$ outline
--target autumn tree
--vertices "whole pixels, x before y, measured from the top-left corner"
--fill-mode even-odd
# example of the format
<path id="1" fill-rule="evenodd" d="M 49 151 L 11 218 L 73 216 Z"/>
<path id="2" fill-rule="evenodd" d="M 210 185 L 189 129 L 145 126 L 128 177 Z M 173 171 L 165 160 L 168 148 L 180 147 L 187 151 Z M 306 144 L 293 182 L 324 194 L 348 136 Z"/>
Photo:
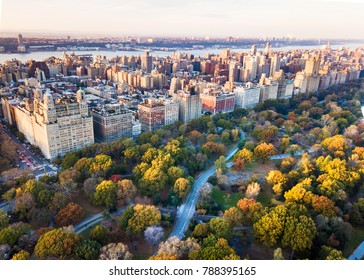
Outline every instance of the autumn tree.
<path id="1" fill-rule="evenodd" d="M 179 259 L 181 260 L 183 259 L 187 259 L 189 252 L 193 251 L 194 250 L 200 250 L 201 247 L 199 243 L 193 238 L 188 238 L 185 240 L 181 240 L 174 236 L 174 237 L 169 238 L 167 241 L 163 242 L 159 245 L 159 249 L 157 253 L 157 257 L 158 255 L 160 256 L 164 254 L 176 256 L 178 260 Z"/>
<path id="2" fill-rule="evenodd" d="M 154 256 L 152 256 L 148 259 L 153 260 L 177 260 L 177 256 L 174 255 L 170 253 L 162 252 L 157 254 Z"/>
<path id="3" fill-rule="evenodd" d="M 102 260 L 129 260 L 132 258 L 132 254 L 128 251 L 128 246 L 120 242 L 121 243 L 111 243 L 107 245 L 102 247 L 100 250 L 100 254 L 99 259 Z"/>
<path id="4" fill-rule="evenodd" d="M 79 205 L 75 203 L 71 202 L 66 206 L 59 211 L 55 217 L 55 222 L 57 226 L 62 227 L 72 225 L 74 225 L 78 223 L 83 219 L 84 213 L 84 209 Z"/>
<path id="5" fill-rule="evenodd" d="M 247 199 L 249 198 L 246 198 L 239 200 L 237 204 L 238 208 L 242 211 L 242 216 L 243 224 L 248 225 L 253 225 L 256 221 L 260 219 L 263 214 L 264 213 L 262 203 L 258 202 L 253 198 Z"/>
<path id="6" fill-rule="evenodd" d="M 173 185 L 175 184 L 176 180 L 185 176 L 185 174 L 184 170 L 179 167 L 175 166 L 171 166 L 168 170 L 167 172 L 168 178 L 169 183 Z"/>
<path id="7" fill-rule="evenodd" d="M 72 259 L 74 256 L 74 251 L 78 244 L 80 243 L 81 239 L 77 234 L 73 233 L 65 232 L 58 229 L 54 229 L 42 235 L 39 239 L 35 248 L 35 254 L 38 259 Z"/>
<path id="8" fill-rule="evenodd" d="M 252 152 L 249 150 L 245 148 L 243 148 L 235 154 L 234 159 L 235 160 L 240 159 L 244 160 L 244 161 L 246 164 L 250 164 L 252 161 L 254 156 Z"/>
<path id="9" fill-rule="evenodd" d="M 205 223 L 203 224 L 197 224 L 194 229 L 194 230 L 191 235 L 191 236 L 200 240 L 207 237 L 209 234 L 209 224 Z M 229 219 L 225 217 L 225 215 L 224 214 L 224 218 Z M 230 218 L 234 218 L 236 217 L 232 217 Z"/>
<path id="10" fill-rule="evenodd" d="M 224 219 L 228 220 L 232 226 L 237 226 L 242 224 L 243 218 L 243 213 L 239 209 L 235 207 L 232 207 L 226 210 L 225 211 L 223 215 Z"/>
<path id="11" fill-rule="evenodd" d="M 273 190 L 277 195 L 281 195 L 285 186 L 285 185 L 287 182 L 287 178 L 283 173 L 278 170 L 271 170 L 266 178 L 266 181 L 271 185 Z"/>
<path id="12" fill-rule="evenodd" d="M 148 169 L 147 169 L 142 178 L 140 181 L 139 187 L 140 193 L 144 195 L 151 196 L 158 192 L 162 190 L 167 186 L 168 178 L 167 174 L 161 168 L 157 167 L 157 168 L 152 167 Z"/>
<path id="13" fill-rule="evenodd" d="M 27 224 L 20 222 L 9 225 L 1 230 L 0 231 L 0 245 L 7 245 L 12 246 L 18 242 L 19 238 L 25 234 L 30 230 L 30 226 Z"/>
<path id="14" fill-rule="evenodd" d="M 285 228 L 286 208 L 283 206 L 278 206 L 270 210 L 270 212 L 261 217 L 254 225 L 254 235 L 265 245 L 271 247 L 277 244 L 281 237 L 283 233 Z"/>
<path id="15" fill-rule="evenodd" d="M 140 233 L 150 226 L 157 225 L 161 222 L 161 215 L 158 209 L 151 205 L 136 204 L 133 208 L 134 211 L 132 216 L 128 221 L 128 228 L 134 233 Z"/>
<path id="16" fill-rule="evenodd" d="M 282 249 L 278 247 L 275 251 L 274 249 L 273 259 L 276 260 L 284 260 L 284 255 L 283 257 Z"/>
<path id="17" fill-rule="evenodd" d="M 107 230 L 104 226 L 98 225 L 96 227 L 92 229 L 89 235 L 89 239 L 97 242 L 102 245 L 105 245 L 107 242 L 109 238 L 109 235 Z"/>
<path id="18" fill-rule="evenodd" d="M 336 207 L 334 202 L 328 198 L 324 196 L 314 196 L 312 199 L 312 206 L 315 213 L 325 215 L 323 216 L 330 217 L 334 217 L 338 211 L 338 208 Z"/>
<path id="19" fill-rule="evenodd" d="M 226 172 L 227 171 L 226 162 L 227 164 L 225 156 L 220 156 L 215 162 L 215 167 L 217 171 L 217 172 L 221 174 Z"/>
<path id="20" fill-rule="evenodd" d="M 29 260 L 30 256 L 30 253 L 28 251 L 22 250 L 18 252 L 19 253 L 14 254 L 11 260 Z"/>
<path id="21" fill-rule="evenodd" d="M 135 195 L 137 190 L 135 186 L 131 180 L 125 179 L 117 182 L 117 189 L 116 196 L 117 200 L 123 204 L 127 204 L 128 203 L 133 199 Z"/>
<path id="22" fill-rule="evenodd" d="M 214 218 L 209 221 L 209 227 L 211 232 L 218 238 L 222 238 L 229 239 L 229 238 L 231 235 L 231 225 L 229 221 L 229 220 L 222 218 Z"/>
<path id="23" fill-rule="evenodd" d="M 189 192 L 191 188 L 191 183 L 189 179 L 184 178 L 180 178 L 176 180 L 174 185 L 173 190 L 177 195 L 180 198 L 184 198 Z"/>
<path id="24" fill-rule="evenodd" d="M 254 198 L 258 196 L 260 192 L 260 184 L 256 182 L 254 182 L 250 183 L 247 187 L 247 188 L 245 192 L 247 198 Z"/>
<path id="25" fill-rule="evenodd" d="M 273 145 L 274 144 L 268 144 L 264 142 L 255 147 L 254 151 L 254 155 L 255 159 L 260 160 L 264 163 L 263 164 L 270 158 L 268 157 L 275 155 L 275 149 Z"/>
<path id="26" fill-rule="evenodd" d="M 111 169 L 113 165 L 113 161 L 112 161 L 111 157 L 106 155 L 101 154 L 96 156 L 93 158 L 89 168 L 89 173 L 92 174 L 96 174 L 97 176 L 101 176 L 105 175 L 107 171 Z"/>
<path id="27" fill-rule="evenodd" d="M 343 135 L 335 135 L 335 136 L 327 138 L 321 142 L 322 147 L 326 150 L 333 156 L 337 157 L 341 157 L 341 158 L 345 157 L 345 154 L 348 148 L 348 146 L 347 141 Z"/>
<path id="28" fill-rule="evenodd" d="M 315 222 L 310 217 L 303 215 L 297 217 L 295 216 L 288 215 L 285 222 L 284 229 L 284 233 L 282 239 L 282 243 L 283 247 L 289 246 L 292 250 L 292 256 L 294 251 L 302 251 L 305 249 L 311 249 L 313 242 L 313 240 L 317 234 Z"/>
<path id="29" fill-rule="evenodd" d="M 321 248 L 320 253 L 320 259 L 325 260 L 345 260 L 345 258 L 343 256 L 343 255 L 342 251 L 340 251 L 331 247 L 323 245 Z"/>
<path id="30" fill-rule="evenodd" d="M 193 254 L 190 254 L 189 258 L 204 260 L 239 260 L 240 258 L 236 254 L 234 249 L 229 246 L 227 240 L 223 238 L 218 238 L 215 236 L 211 235 L 203 240 L 203 246 L 200 252 L 194 256 Z"/>
<path id="31" fill-rule="evenodd" d="M 92 200 L 95 205 L 104 205 L 109 208 L 114 207 L 115 205 L 116 200 L 117 196 L 117 186 L 112 181 L 108 180 L 107 181 L 103 181 L 96 187 L 94 195 Z"/>
<path id="32" fill-rule="evenodd" d="M 164 235 L 164 231 L 162 227 L 158 226 L 153 226 L 146 228 L 146 230 L 144 232 L 144 237 L 147 242 L 152 246 L 154 247 L 158 245 L 162 240 Z"/>

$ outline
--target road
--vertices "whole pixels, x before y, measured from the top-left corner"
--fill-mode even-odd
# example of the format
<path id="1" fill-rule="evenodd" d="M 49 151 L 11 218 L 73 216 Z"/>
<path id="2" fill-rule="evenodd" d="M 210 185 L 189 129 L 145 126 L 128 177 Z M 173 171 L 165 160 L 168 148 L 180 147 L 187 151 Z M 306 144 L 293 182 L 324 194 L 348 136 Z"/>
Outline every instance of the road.
<path id="1" fill-rule="evenodd" d="M 46 174 L 56 174 L 57 170 L 58 169 L 45 159 L 41 158 L 32 151 L 30 145 L 22 142 L 4 125 L 0 122 L 0 133 L 6 135 L 9 141 L 13 141 L 17 146 L 17 152 L 20 158 L 16 161 L 20 168 L 31 168 L 32 172 L 36 179 L 38 179 Z"/>
<path id="2" fill-rule="evenodd" d="M 202 188 L 208 180 L 208 178 L 216 173 L 215 166 L 211 166 L 211 167 L 199 175 L 194 184 L 186 200 L 185 204 L 181 205 L 177 215 L 177 221 L 175 226 L 168 239 L 174 236 L 179 237 L 177 238 L 182 239 L 195 212 L 195 208 L 199 198 L 199 194 Z M 230 150 L 226 156 L 227 161 L 231 159 L 239 150 L 238 144 Z M 241 138 L 239 142 L 245 138 L 245 133 L 241 131 Z M 231 162 L 226 165 L 229 167 L 233 166 Z"/>
<path id="3" fill-rule="evenodd" d="M 9 211 L 13 210 L 15 202 L 15 200 L 11 200 L 13 201 L 7 202 L 7 201 L 0 203 L 0 210 L 2 210 L 6 212 L 11 212 Z"/>
<path id="4" fill-rule="evenodd" d="M 364 256 L 364 240 L 356 249 L 351 256 L 349 256 L 348 260 L 361 260 Z"/>

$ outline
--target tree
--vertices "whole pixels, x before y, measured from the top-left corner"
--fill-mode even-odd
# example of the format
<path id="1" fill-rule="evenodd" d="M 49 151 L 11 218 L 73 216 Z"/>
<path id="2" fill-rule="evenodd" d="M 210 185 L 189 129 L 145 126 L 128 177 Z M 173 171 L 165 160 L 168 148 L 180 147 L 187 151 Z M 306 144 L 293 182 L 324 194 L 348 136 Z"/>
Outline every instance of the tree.
<path id="1" fill-rule="evenodd" d="M 338 208 L 336 207 L 334 202 L 328 198 L 324 196 L 313 196 L 312 201 L 312 205 L 313 209 L 317 214 L 321 214 L 327 217 L 334 217 L 338 211 Z"/>
<path id="2" fill-rule="evenodd" d="M 75 249 L 74 255 L 76 259 L 83 260 L 94 260 L 98 259 L 101 246 L 98 242 L 86 239 L 87 240 L 82 240 L 77 246 Z"/>
<path id="3" fill-rule="evenodd" d="M 154 256 L 152 256 L 148 259 L 153 260 L 177 260 L 177 256 L 174 255 L 169 253 L 163 252 L 161 252 Z"/>
<path id="4" fill-rule="evenodd" d="M 29 231 L 31 227 L 27 224 L 20 222 L 9 225 L 0 231 L 0 245 L 8 245 L 12 247 L 14 245 L 18 242 L 19 238 Z"/>
<path id="5" fill-rule="evenodd" d="M 35 202 L 33 197 L 32 194 L 28 193 L 24 193 L 20 190 L 22 189 L 17 189 L 17 193 L 14 205 L 14 207 L 13 211 L 18 214 L 20 219 L 29 219 L 31 215 L 31 211 L 35 206 Z"/>
<path id="6" fill-rule="evenodd" d="M 95 191 L 97 186 L 103 181 L 101 178 L 97 177 L 92 177 L 87 179 L 86 179 L 83 184 L 83 188 L 84 192 L 87 196 L 91 198 L 93 195 Z"/>
<path id="7" fill-rule="evenodd" d="M 202 133 L 201 133 L 198 131 L 194 130 L 190 132 L 187 137 L 191 140 L 194 145 L 197 145 L 198 141 L 202 138 Z"/>
<path id="8" fill-rule="evenodd" d="M 188 238 L 185 240 L 180 240 L 176 236 L 169 238 L 167 241 L 163 242 L 159 245 L 159 249 L 157 255 L 161 255 L 164 254 L 176 256 L 177 259 L 186 259 L 189 253 L 190 252 L 194 250 L 200 250 L 201 247 L 197 241 L 193 238 Z"/>
<path id="9" fill-rule="evenodd" d="M 49 204 L 49 208 L 53 213 L 57 213 L 60 209 L 66 206 L 70 201 L 69 197 L 63 193 L 59 192 L 58 192 L 56 193 L 55 193 L 50 203 Z"/>
<path id="10" fill-rule="evenodd" d="M 128 228 L 134 233 L 140 233 L 146 229 L 147 227 L 159 224 L 161 220 L 161 215 L 158 209 L 151 205 L 148 205 L 138 204 L 134 206 L 134 212 L 132 216 L 128 221 Z"/>
<path id="11" fill-rule="evenodd" d="M 30 253 L 28 251 L 22 250 L 18 252 L 19 253 L 14 254 L 11 260 L 29 260 L 30 256 Z"/>
<path id="12" fill-rule="evenodd" d="M 269 158 L 271 156 L 275 155 L 275 149 L 273 145 L 274 144 L 268 144 L 264 142 L 255 147 L 254 152 L 254 156 L 257 160 L 261 160 L 263 163 L 264 164 Z"/>
<path id="13" fill-rule="evenodd" d="M 7 213 L 6 211 L 2 210 L 0 210 L 0 230 L 4 228 L 8 225 L 10 221 L 10 217 Z"/>
<path id="14" fill-rule="evenodd" d="M 197 259 L 204 260 L 226 260 L 231 259 L 238 260 L 240 259 L 236 254 L 234 249 L 229 246 L 227 240 L 223 238 L 218 238 L 214 236 L 210 236 L 206 238 L 205 238 L 203 242 L 203 247 L 197 256 Z"/>
<path id="15" fill-rule="evenodd" d="M 207 237 L 209 234 L 209 224 L 205 223 L 203 224 L 197 224 L 194 229 L 194 230 L 191 235 L 191 236 L 200 240 Z M 224 218 L 226 218 L 224 214 Z"/>
<path id="16" fill-rule="evenodd" d="M 177 195 L 178 197 L 182 199 L 184 197 L 188 194 L 191 188 L 191 184 L 190 180 L 189 180 L 185 178 L 180 178 L 176 180 L 174 185 L 173 190 Z"/>
<path id="17" fill-rule="evenodd" d="M 232 226 L 237 226 L 242 224 L 243 219 L 243 215 L 241 211 L 237 208 L 236 207 L 232 207 L 227 210 L 226 209 L 223 215 L 224 219 L 228 220 Z"/>
<path id="18" fill-rule="evenodd" d="M 286 202 L 293 202 L 308 205 L 310 205 L 313 197 L 314 196 L 311 191 L 307 191 L 305 188 L 298 184 L 298 185 L 295 186 L 290 190 L 286 192 L 285 192 L 284 196 L 286 200 Z"/>
<path id="19" fill-rule="evenodd" d="M 254 229 L 254 233 L 255 237 L 261 241 L 265 245 L 271 247 L 277 244 L 281 237 L 284 231 L 285 225 L 286 212 L 286 208 L 280 205 L 272 209 L 269 213 L 265 214 L 262 218 L 255 223 L 253 227 Z"/>
<path id="20" fill-rule="evenodd" d="M 225 156 L 220 156 L 215 162 L 215 167 L 217 171 L 217 172 L 221 173 L 225 173 L 227 171 L 226 162 L 227 164 Z"/>
<path id="21" fill-rule="evenodd" d="M 239 200 L 237 204 L 238 208 L 242 211 L 243 215 L 242 214 L 243 224 L 248 225 L 253 225 L 256 221 L 260 219 L 263 214 L 264 213 L 262 203 L 258 202 L 253 198 L 247 199 L 249 198 L 246 198 Z"/>
<path id="22" fill-rule="evenodd" d="M 102 260 L 129 260 L 132 258 L 132 254 L 128 251 L 128 246 L 120 242 L 121 243 L 111 243 L 105 246 L 100 249 L 100 254 L 99 259 Z"/>
<path id="23" fill-rule="evenodd" d="M 241 159 L 237 158 L 239 159 L 234 159 L 233 164 L 233 169 L 237 171 L 243 171 L 245 168 L 245 161 L 242 159 Z"/>
<path id="24" fill-rule="evenodd" d="M 62 160 L 62 169 L 65 170 L 70 168 L 76 164 L 76 163 L 79 159 L 80 158 L 77 152 L 69 152 L 71 153 L 67 153 Z"/>
<path id="25" fill-rule="evenodd" d="M 277 195 L 281 195 L 282 194 L 284 185 L 286 184 L 288 179 L 287 178 L 283 173 L 278 170 L 271 170 L 266 178 L 267 182 L 272 185 L 273 185 L 272 189 Z"/>
<path id="26" fill-rule="evenodd" d="M 94 241 L 98 242 L 99 244 L 104 245 L 108 242 L 109 236 L 107 229 L 104 226 L 98 225 L 93 229 L 92 229 L 89 235 L 89 238 Z"/>
<path id="27" fill-rule="evenodd" d="M 75 203 L 71 202 L 65 207 L 60 210 L 55 217 L 55 222 L 57 226 L 62 227 L 72 225 L 74 225 L 78 223 L 83 219 L 84 213 L 84 209 L 79 205 Z"/>
<path id="28" fill-rule="evenodd" d="M 108 170 L 113 166 L 113 162 L 110 156 L 109 156 L 101 154 L 93 158 L 91 163 L 89 169 L 90 174 L 95 174 L 99 176 L 105 175 Z"/>
<path id="29" fill-rule="evenodd" d="M 346 140 L 344 136 L 342 135 L 335 135 L 335 136 L 327 138 L 321 142 L 322 147 L 323 147 L 332 155 L 336 157 L 344 157 L 346 152 L 348 148 L 348 145 Z"/>
<path id="30" fill-rule="evenodd" d="M 167 175 L 168 173 L 168 180 L 170 183 L 170 184 L 174 185 L 177 179 L 181 178 L 185 176 L 185 173 L 180 167 L 172 166 L 168 169 Z"/>
<path id="31" fill-rule="evenodd" d="M 144 195 L 151 196 L 158 192 L 162 190 L 166 187 L 168 181 L 168 177 L 164 171 L 160 168 L 154 168 L 152 167 L 147 170 L 144 174 L 141 180 L 139 185 L 140 189 L 140 193 Z"/>
<path id="32" fill-rule="evenodd" d="M 245 148 L 244 148 L 239 151 L 239 152 L 235 154 L 234 159 L 234 161 L 240 159 L 244 160 L 245 163 L 250 164 L 252 161 L 254 156 L 252 152 L 249 150 Z"/>
<path id="33" fill-rule="evenodd" d="M 58 229 L 54 229 L 42 235 L 39 239 L 35 248 L 35 254 L 38 259 L 72 259 L 74 256 L 74 251 L 78 244 L 80 243 L 81 239 L 77 234 L 69 232 L 65 232 Z"/>
<path id="34" fill-rule="evenodd" d="M 111 208 L 115 206 L 116 199 L 117 193 L 117 187 L 111 180 L 103 181 L 96 187 L 94 195 L 92 200 L 95 205 L 104 205 L 109 208 Z"/>
<path id="35" fill-rule="evenodd" d="M 274 249 L 273 259 L 276 260 L 284 260 L 284 255 L 283 257 L 282 249 L 278 247 L 275 251 Z"/>
<path id="36" fill-rule="evenodd" d="M 258 196 L 260 192 L 260 184 L 256 182 L 251 182 L 253 183 L 250 183 L 247 187 L 245 194 L 246 194 L 246 197 L 251 198 L 253 197 L 254 198 Z"/>
<path id="37" fill-rule="evenodd" d="M 317 234 L 315 222 L 310 217 L 302 215 L 298 217 L 288 215 L 286 218 L 284 233 L 282 239 L 282 244 L 284 247 L 289 246 L 292 250 L 292 256 L 294 251 L 302 251 L 305 249 L 310 249 L 313 243 L 313 240 Z"/>
<path id="38" fill-rule="evenodd" d="M 222 218 L 214 218 L 209 221 L 209 227 L 211 232 L 218 238 L 222 238 L 229 239 L 229 238 L 231 235 L 231 226 L 230 222 L 226 219 Z"/>
<path id="39" fill-rule="evenodd" d="M 150 245 L 154 247 L 159 244 L 162 240 L 164 235 L 164 231 L 162 227 L 158 226 L 152 226 L 145 229 L 144 234 L 145 239 Z"/>
<path id="40" fill-rule="evenodd" d="M 323 245 L 321 248 L 320 255 L 320 259 L 327 260 L 345 260 L 345 258 L 343 256 L 343 255 L 342 251 L 340 251 L 331 247 Z"/>
<path id="41" fill-rule="evenodd" d="M 11 250 L 11 247 L 8 245 L 0 245 L 0 260 L 6 260 L 10 257 L 9 256 Z"/>
<path id="42" fill-rule="evenodd" d="M 137 190 L 135 186 L 131 180 L 125 179 L 117 182 L 117 192 L 116 194 L 117 200 L 123 204 L 126 204 L 130 202 L 135 195 Z"/>

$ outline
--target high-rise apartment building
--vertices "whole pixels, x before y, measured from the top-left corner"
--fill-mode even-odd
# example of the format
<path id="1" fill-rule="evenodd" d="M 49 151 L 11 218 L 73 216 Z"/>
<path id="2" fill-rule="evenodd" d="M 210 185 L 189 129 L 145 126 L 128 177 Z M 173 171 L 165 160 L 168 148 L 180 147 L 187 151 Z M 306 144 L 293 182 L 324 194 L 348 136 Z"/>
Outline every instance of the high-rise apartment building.
<path id="1" fill-rule="evenodd" d="M 184 123 L 188 123 L 190 120 L 199 118 L 201 116 L 202 108 L 202 104 L 199 93 L 191 93 L 184 91 L 179 90 L 177 93 L 172 94 L 173 100 L 175 100 L 178 104 L 179 102 L 179 120 Z"/>
<path id="2" fill-rule="evenodd" d="M 235 94 L 229 92 L 227 93 L 210 89 L 205 89 L 201 95 L 200 96 L 202 104 L 202 110 L 205 111 L 210 112 L 214 114 L 219 113 L 226 113 L 231 112 L 234 110 L 235 104 Z"/>
<path id="3" fill-rule="evenodd" d="M 161 128 L 166 125 L 172 124 L 178 120 L 179 110 L 179 104 L 170 100 L 158 100 L 150 98 L 150 99 L 145 100 L 145 102 L 138 105 L 138 118 L 141 125 L 142 131 L 154 131 Z"/>
<path id="4" fill-rule="evenodd" d="M 88 111 L 88 106 L 85 99 L 85 92 L 81 90 L 77 92 L 77 99 L 73 96 L 67 96 L 54 97 L 50 92 L 42 93 L 39 89 L 34 96 L 34 101 L 28 100 L 23 104 L 15 107 L 15 117 L 18 130 L 23 133 L 28 141 L 33 145 L 39 147 L 45 157 L 49 159 L 55 159 L 58 155 L 62 156 L 68 152 L 78 150 L 94 143 L 94 136 L 92 118 Z"/>
<path id="5" fill-rule="evenodd" d="M 235 99 L 235 106 L 239 108 L 250 108 L 254 107 L 259 103 L 261 90 L 259 86 L 254 84 L 250 82 L 249 82 L 241 86 L 237 87 L 234 89 Z"/>
<path id="6" fill-rule="evenodd" d="M 132 137 L 132 123 L 133 115 L 132 111 L 127 110 L 123 109 L 119 103 L 113 104 L 108 104 L 104 106 L 91 109 L 91 114 L 93 118 L 94 135 L 97 142 L 111 142 L 119 139 L 123 137 Z"/>

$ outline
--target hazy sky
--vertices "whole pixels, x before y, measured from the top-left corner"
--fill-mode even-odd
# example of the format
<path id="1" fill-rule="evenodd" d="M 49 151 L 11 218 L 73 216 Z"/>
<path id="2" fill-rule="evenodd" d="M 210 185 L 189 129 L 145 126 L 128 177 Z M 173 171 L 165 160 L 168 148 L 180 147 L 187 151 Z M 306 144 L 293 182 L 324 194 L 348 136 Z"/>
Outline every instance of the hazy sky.
<path id="1" fill-rule="evenodd" d="M 1 20 L 0 31 L 25 32 L 36 32 L 73 35 L 77 33 L 107 35 L 192 36 L 216 36 L 220 37 L 233 36 L 247 37 L 274 36 L 283 36 L 290 34 L 298 38 L 343 38 L 364 39 L 364 0 L 196 0 L 94 0 L 0 0 L 0 6 Z"/>

